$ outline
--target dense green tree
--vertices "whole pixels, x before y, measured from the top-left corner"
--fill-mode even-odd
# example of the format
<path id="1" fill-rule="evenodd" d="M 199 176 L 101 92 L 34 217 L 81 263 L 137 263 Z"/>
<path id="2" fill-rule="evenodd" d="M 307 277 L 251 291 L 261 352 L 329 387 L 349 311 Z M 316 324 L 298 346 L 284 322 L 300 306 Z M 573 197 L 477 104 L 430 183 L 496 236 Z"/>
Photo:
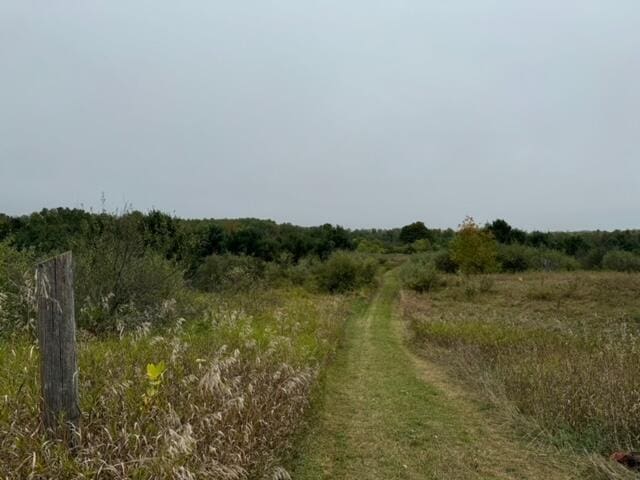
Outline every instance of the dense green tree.
<path id="1" fill-rule="evenodd" d="M 525 244 L 527 240 L 527 233 L 524 231 L 516 228 L 512 228 L 510 235 L 510 239 L 511 243 Z"/>
<path id="2" fill-rule="evenodd" d="M 563 242 L 563 249 L 568 255 L 575 256 L 586 251 L 588 249 L 588 245 L 584 238 L 575 234 L 565 238 Z"/>
<path id="3" fill-rule="evenodd" d="M 549 234 L 538 231 L 534 231 L 528 235 L 526 243 L 532 246 L 537 247 L 544 247 L 549 246 L 550 242 L 549 241 Z"/>
<path id="4" fill-rule="evenodd" d="M 506 244 L 511 243 L 511 238 L 512 228 L 505 220 L 501 219 L 495 219 L 492 223 L 487 225 L 487 230 L 491 232 L 496 240 L 501 243 Z"/>
<path id="5" fill-rule="evenodd" d="M 154 250 L 162 253 L 168 258 L 177 258 L 181 257 L 183 244 L 177 222 L 174 218 L 165 213 L 155 210 L 151 210 L 147 215 L 141 215 L 141 226 L 145 244 Z"/>
<path id="6" fill-rule="evenodd" d="M 401 228 L 399 238 L 402 243 L 407 244 L 411 244 L 418 240 L 423 239 L 429 239 L 430 235 L 429 230 L 422 221 L 418 221 L 411 224 L 405 226 Z"/>
<path id="7" fill-rule="evenodd" d="M 203 258 L 215 254 L 225 254 L 227 237 L 223 228 L 216 224 L 211 224 L 206 227 L 199 243 L 198 257 Z"/>

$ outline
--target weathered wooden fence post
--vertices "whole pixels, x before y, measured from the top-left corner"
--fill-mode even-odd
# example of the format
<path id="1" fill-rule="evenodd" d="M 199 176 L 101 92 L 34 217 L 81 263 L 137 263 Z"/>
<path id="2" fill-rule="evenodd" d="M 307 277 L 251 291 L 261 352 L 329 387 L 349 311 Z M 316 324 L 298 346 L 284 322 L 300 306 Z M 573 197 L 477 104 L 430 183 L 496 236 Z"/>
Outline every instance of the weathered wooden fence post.
<path id="1" fill-rule="evenodd" d="M 37 296 L 38 316 L 37 323 L 40 352 L 42 397 L 42 417 L 45 428 L 50 429 L 74 446 L 77 442 L 76 433 L 80 420 L 80 414 L 78 394 L 78 373 L 76 353 L 76 336 L 74 302 L 72 253 L 68 252 L 37 264 Z"/>

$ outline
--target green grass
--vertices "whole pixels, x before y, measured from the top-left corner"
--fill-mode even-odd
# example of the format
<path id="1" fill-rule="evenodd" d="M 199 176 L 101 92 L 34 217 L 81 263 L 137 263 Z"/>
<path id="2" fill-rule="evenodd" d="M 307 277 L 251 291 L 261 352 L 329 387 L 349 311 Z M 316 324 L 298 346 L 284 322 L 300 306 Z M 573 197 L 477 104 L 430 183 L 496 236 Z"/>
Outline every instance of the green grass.
<path id="1" fill-rule="evenodd" d="M 421 363 L 405 348 L 398 318 L 394 315 L 394 302 L 399 288 L 396 273 L 386 274 L 383 286 L 365 313 L 350 320 L 346 326 L 345 341 L 325 379 L 322 403 L 313 427 L 302 443 L 292 468 L 292 478 L 298 480 L 331 479 L 424 479 L 573 478 L 568 469 L 548 461 L 542 461 L 536 452 L 524 446 L 519 450 L 512 447 L 518 443 L 509 434 L 489 427 L 492 421 L 480 414 L 474 404 L 451 394 L 452 387 L 445 382 L 437 385 L 432 380 L 434 367 Z"/>

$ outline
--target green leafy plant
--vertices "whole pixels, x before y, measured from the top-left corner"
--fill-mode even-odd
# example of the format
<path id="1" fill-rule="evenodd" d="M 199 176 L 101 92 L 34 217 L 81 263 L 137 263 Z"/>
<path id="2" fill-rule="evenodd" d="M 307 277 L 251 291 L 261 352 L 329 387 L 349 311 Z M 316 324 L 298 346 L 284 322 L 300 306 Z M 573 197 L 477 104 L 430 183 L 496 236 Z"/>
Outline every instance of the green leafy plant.
<path id="1" fill-rule="evenodd" d="M 150 363 L 147 364 L 146 369 L 147 389 L 143 397 L 145 404 L 149 404 L 157 395 L 162 384 L 163 376 L 167 369 L 164 361 L 160 361 L 158 364 Z"/>

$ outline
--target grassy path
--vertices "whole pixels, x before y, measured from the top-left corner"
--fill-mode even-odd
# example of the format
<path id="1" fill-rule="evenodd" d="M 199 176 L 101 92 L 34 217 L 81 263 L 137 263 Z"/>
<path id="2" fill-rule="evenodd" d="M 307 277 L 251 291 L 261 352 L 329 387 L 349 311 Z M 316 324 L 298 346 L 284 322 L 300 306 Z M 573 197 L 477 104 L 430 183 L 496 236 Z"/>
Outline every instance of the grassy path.
<path id="1" fill-rule="evenodd" d="M 304 443 L 292 471 L 293 480 L 326 479 L 571 479 L 575 471 L 558 458 L 521 445 L 498 424 L 493 423 L 476 405 L 446 381 L 446 376 L 434 366 L 416 357 L 404 345 L 401 321 L 394 316 L 393 304 L 398 290 L 397 277 L 390 271 L 365 314 L 351 320 L 347 327 L 345 344 L 327 376 L 325 396 L 317 421 Z"/>

